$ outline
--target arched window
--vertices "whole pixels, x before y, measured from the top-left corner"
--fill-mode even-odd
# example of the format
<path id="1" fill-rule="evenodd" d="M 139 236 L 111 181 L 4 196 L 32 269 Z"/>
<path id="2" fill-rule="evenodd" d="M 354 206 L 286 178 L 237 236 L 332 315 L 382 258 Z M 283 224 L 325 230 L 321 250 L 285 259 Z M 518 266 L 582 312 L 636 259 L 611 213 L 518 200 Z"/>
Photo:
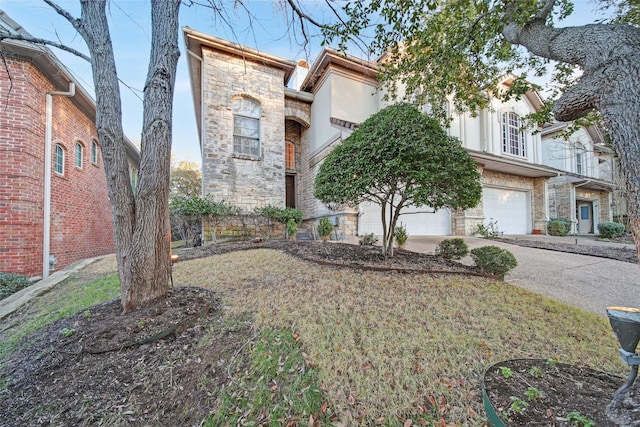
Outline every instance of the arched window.
<path id="1" fill-rule="evenodd" d="M 61 144 L 56 144 L 55 149 L 55 153 L 54 170 L 57 174 L 62 175 L 64 175 L 64 167 L 65 153 L 64 149 Z"/>
<path id="2" fill-rule="evenodd" d="M 522 126 L 521 120 L 518 114 L 511 112 L 502 113 L 502 152 L 513 156 L 526 157 L 525 135 L 521 128 Z"/>
<path id="3" fill-rule="evenodd" d="M 234 116 L 234 153 L 236 154 L 260 157 L 261 152 L 260 141 L 260 118 L 261 110 L 260 105 L 257 101 L 244 97 L 237 97 L 233 99 L 232 105 Z"/>
<path id="4" fill-rule="evenodd" d="M 83 165 L 83 147 L 81 143 L 80 142 L 76 142 L 75 147 L 75 166 L 80 169 L 82 169 Z"/>
<path id="5" fill-rule="evenodd" d="M 94 139 L 91 144 L 91 162 L 95 164 L 97 164 L 98 160 L 98 145 L 96 141 Z"/>

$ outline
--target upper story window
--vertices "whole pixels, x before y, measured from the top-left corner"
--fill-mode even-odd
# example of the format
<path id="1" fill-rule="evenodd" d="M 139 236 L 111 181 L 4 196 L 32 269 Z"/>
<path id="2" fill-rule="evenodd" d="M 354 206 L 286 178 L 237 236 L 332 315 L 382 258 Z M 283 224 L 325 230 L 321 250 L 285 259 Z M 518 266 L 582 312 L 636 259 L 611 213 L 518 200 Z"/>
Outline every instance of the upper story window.
<path id="1" fill-rule="evenodd" d="M 238 97 L 233 99 L 234 127 L 234 154 L 246 155 L 254 157 L 259 157 L 261 152 L 260 141 L 260 118 L 261 110 L 260 105 L 257 101 L 244 97 Z"/>
<path id="2" fill-rule="evenodd" d="M 83 147 L 81 143 L 77 142 L 75 145 L 75 165 L 76 167 L 81 169 L 83 166 Z"/>
<path id="3" fill-rule="evenodd" d="M 521 157 L 526 157 L 525 135 L 521 128 L 522 126 L 520 116 L 512 112 L 502 113 L 502 149 L 503 153 Z"/>
<path id="4" fill-rule="evenodd" d="M 98 145 L 96 141 L 94 139 L 91 143 L 91 150 L 90 154 L 91 162 L 95 164 L 97 164 L 98 160 Z"/>
<path id="5" fill-rule="evenodd" d="M 585 155 L 585 151 L 581 144 L 577 144 L 575 148 L 575 172 L 580 175 L 586 175 Z"/>
<path id="6" fill-rule="evenodd" d="M 294 169 L 296 168 L 295 157 L 295 145 L 294 143 L 290 141 L 286 141 L 285 152 L 285 165 L 286 169 Z"/>
<path id="7" fill-rule="evenodd" d="M 60 144 L 56 144 L 55 149 L 55 155 L 54 170 L 57 174 L 62 175 L 64 175 L 64 167 L 65 153 L 64 149 Z"/>

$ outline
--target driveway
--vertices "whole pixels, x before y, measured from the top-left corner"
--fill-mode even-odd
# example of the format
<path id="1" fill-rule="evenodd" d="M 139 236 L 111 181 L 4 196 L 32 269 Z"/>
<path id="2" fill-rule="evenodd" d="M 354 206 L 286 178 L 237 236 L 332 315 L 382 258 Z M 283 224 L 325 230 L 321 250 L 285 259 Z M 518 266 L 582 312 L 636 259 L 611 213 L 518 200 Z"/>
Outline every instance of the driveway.
<path id="1" fill-rule="evenodd" d="M 637 264 L 589 256 L 531 248 L 474 237 L 463 237 L 470 249 L 482 246 L 493 245 L 508 249 L 518 259 L 518 266 L 506 276 L 505 281 L 520 287 L 584 309 L 606 317 L 606 307 L 611 306 L 640 307 L 640 268 Z M 406 249 L 418 252 L 434 254 L 438 242 L 453 236 L 430 236 L 418 237 L 409 237 Z M 616 243 L 599 242 L 594 240 L 571 237 L 558 238 L 551 236 L 509 236 L 509 238 L 554 240 L 574 244 L 621 245 Z M 466 264 L 474 264 L 469 256 L 460 261 Z"/>

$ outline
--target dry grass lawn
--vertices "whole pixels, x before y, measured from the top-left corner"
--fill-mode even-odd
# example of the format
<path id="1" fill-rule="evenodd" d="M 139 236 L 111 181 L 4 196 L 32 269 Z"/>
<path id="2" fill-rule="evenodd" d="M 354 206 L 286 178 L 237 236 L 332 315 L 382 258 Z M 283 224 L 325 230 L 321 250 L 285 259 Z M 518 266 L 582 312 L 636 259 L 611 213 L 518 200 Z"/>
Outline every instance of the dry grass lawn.
<path id="1" fill-rule="evenodd" d="M 214 290 L 222 297 L 224 309 L 229 316 L 254 314 L 256 327 L 286 328 L 299 337 L 308 363 L 318 368 L 327 395 L 342 425 L 395 425 L 410 417 L 426 419 L 432 413 L 440 424 L 466 425 L 483 425 L 484 419 L 480 390 L 482 374 L 489 365 L 510 358 L 549 358 L 568 363 L 577 363 L 616 374 L 626 373 L 617 355 L 618 345 L 606 319 L 526 291 L 505 283 L 459 276 L 439 276 L 364 272 L 355 270 L 324 267 L 304 262 L 278 251 L 261 249 L 232 253 L 177 263 L 174 267 L 174 283 L 178 286 L 203 286 Z"/>

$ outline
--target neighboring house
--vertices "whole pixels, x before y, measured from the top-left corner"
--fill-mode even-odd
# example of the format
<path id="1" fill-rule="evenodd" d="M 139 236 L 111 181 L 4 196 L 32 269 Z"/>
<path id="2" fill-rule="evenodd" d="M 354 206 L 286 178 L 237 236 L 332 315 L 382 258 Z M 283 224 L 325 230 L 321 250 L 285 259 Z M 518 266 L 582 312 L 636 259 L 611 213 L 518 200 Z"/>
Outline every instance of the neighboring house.
<path id="1" fill-rule="evenodd" d="M 379 205 L 366 204 L 332 211 L 313 197 L 314 177 L 327 154 L 367 118 L 387 105 L 377 77 L 378 65 L 325 48 L 310 68 L 304 60 L 297 63 L 260 52 L 188 28 L 184 29 L 203 160 L 203 192 L 248 210 L 268 204 L 301 208 L 305 215 L 305 225 L 311 230 L 321 217 L 330 217 L 338 227 L 338 235 L 382 234 Z M 452 115 L 449 133 L 460 138 L 482 173 L 483 195 L 478 207 L 464 211 L 433 210 L 428 207 L 410 207 L 399 217 L 410 235 L 470 235 L 476 233 L 479 224 L 495 223 L 499 231 L 508 234 L 526 234 L 538 229 L 544 233 L 549 217 L 549 179 L 567 174 L 567 170 L 544 162 L 541 132 L 522 131 L 523 117 L 541 107 L 542 101 L 537 93 L 529 92 L 520 99 L 502 103 L 494 98 L 491 107 L 476 115 Z M 506 88 L 513 80 L 513 76 L 507 74 L 499 84 Z M 600 210 L 601 221 L 611 213 Z"/>
<path id="2" fill-rule="evenodd" d="M 82 259 L 114 252 L 113 218 L 107 188 L 102 156 L 95 126 L 96 107 L 93 100 L 49 49 L 26 42 L 3 39 L 0 46 L 3 61 L 0 67 L 0 272 L 20 273 L 32 277 L 47 277 L 52 270 L 56 270 Z M 0 31 L 27 35 L 29 34 L 0 10 Z M 134 173 L 139 163 L 139 153 L 131 143 L 127 148 Z"/>
<path id="3" fill-rule="evenodd" d="M 562 175 L 549 179 L 548 184 L 549 217 L 567 219 L 572 223 L 572 233 L 579 234 L 598 233 L 598 223 L 605 221 L 611 221 L 614 214 L 614 182 L 616 174 L 617 163 L 611 149 L 605 145 L 603 136 L 597 127 L 593 126 L 579 128 L 569 136 L 562 134 L 570 124 L 559 122 L 545 126 L 542 130 L 543 154 L 543 163 L 563 171 Z"/>

